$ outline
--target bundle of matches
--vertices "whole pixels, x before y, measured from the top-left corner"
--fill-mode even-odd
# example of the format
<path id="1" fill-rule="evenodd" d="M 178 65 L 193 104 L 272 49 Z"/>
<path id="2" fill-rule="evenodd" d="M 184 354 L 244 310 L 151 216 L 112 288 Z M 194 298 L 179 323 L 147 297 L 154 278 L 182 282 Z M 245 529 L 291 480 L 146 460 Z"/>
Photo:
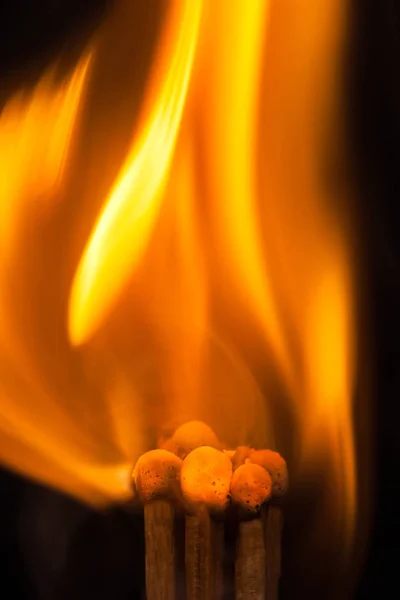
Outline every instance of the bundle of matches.
<path id="1" fill-rule="evenodd" d="M 146 560 L 146 600 L 176 600 L 176 574 L 175 521 L 183 512 L 185 521 L 185 550 L 186 600 L 219 600 L 223 593 L 224 524 L 233 518 L 237 523 L 237 540 L 235 566 L 235 595 L 237 600 L 277 600 L 280 572 L 281 532 L 283 522 L 281 500 L 287 491 L 288 479 L 286 463 L 277 452 L 240 447 L 235 450 L 224 450 L 214 432 L 205 423 L 194 421 L 180 426 L 170 438 L 161 442 L 162 448 L 148 452 L 140 457 L 133 472 L 134 486 L 138 497 L 144 505 Z"/>

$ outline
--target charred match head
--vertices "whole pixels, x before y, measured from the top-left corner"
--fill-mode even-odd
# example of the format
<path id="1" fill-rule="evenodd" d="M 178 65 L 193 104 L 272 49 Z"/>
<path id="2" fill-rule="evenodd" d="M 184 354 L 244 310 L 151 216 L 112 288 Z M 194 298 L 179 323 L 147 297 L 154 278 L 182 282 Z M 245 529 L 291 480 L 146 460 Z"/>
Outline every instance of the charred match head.
<path id="1" fill-rule="evenodd" d="M 173 453 L 166 450 L 156 449 L 143 454 L 137 461 L 133 474 L 133 478 L 136 490 L 141 499 L 148 502 L 156 499 L 173 497 L 179 484 L 179 480 L 182 463 L 181 459 Z"/>
<path id="2" fill-rule="evenodd" d="M 217 449 L 220 449 L 220 443 L 215 433 L 208 425 L 201 421 L 189 421 L 177 428 L 172 436 L 167 440 L 163 442 L 162 447 L 167 449 L 174 453 L 178 456 L 183 459 L 194 449 L 205 446 L 210 446 Z"/>
<path id="3" fill-rule="evenodd" d="M 262 450 L 252 450 L 249 454 L 248 459 L 253 463 L 259 465 L 268 471 L 272 478 L 272 491 L 274 497 L 281 497 L 285 495 L 288 489 L 288 472 L 286 462 L 280 454 L 271 450 L 264 449 Z"/>
<path id="4" fill-rule="evenodd" d="M 183 461 L 181 472 L 181 487 L 183 495 L 189 506 L 196 510 L 197 507 L 204 506 L 208 508 L 210 512 L 223 512 L 229 503 L 230 497 L 230 489 L 232 474 L 232 463 L 229 457 L 224 453 L 216 449 L 209 446 L 204 446 L 191 451 Z"/>
<path id="5" fill-rule="evenodd" d="M 238 467 L 233 474 L 231 484 L 231 489 L 232 501 L 240 507 L 242 513 L 245 512 L 252 514 L 256 514 L 260 509 L 262 505 L 270 499 L 272 494 L 272 478 L 268 471 L 259 465 L 248 462 Z"/>
<path id="6" fill-rule="evenodd" d="M 232 457 L 233 468 L 236 469 L 245 463 L 245 462 L 248 458 L 252 450 L 250 447 L 246 446 L 238 446 Z"/>

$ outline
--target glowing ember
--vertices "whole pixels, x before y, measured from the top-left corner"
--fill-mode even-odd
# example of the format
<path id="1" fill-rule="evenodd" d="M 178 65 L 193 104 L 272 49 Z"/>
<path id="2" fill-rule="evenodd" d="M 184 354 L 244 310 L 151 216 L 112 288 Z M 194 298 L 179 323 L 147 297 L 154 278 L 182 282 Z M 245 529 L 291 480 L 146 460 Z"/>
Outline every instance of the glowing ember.
<path id="1" fill-rule="evenodd" d="M 134 113 L 144 82 L 127 87 L 131 72 L 139 70 L 141 52 L 127 53 L 120 34 L 139 18 L 129 3 L 120 3 L 93 43 L 91 58 L 83 58 L 68 81 L 56 84 L 48 74 L 32 93 L 10 99 L 0 117 L 1 264 L 0 269 L 0 458 L 16 469 L 95 504 L 129 497 L 129 468 L 141 453 L 155 446 L 154 440 L 165 422 L 203 421 L 213 427 L 224 446 L 278 447 L 288 461 L 294 490 L 315 470 L 330 474 L 331 527 L 351 544 L 356 514 L 356 467 L 353 444 L 352 401 L 355 364 L 355 270 L 351 242 L 353 231 L 341 188 L 332 188 L 325 171 L 326 148 L 342 148 L 336 72 L 340 65 L 346 20 L 341 2 L 312 0 L 302 2 L 169 1 L 140 112 Z"/>

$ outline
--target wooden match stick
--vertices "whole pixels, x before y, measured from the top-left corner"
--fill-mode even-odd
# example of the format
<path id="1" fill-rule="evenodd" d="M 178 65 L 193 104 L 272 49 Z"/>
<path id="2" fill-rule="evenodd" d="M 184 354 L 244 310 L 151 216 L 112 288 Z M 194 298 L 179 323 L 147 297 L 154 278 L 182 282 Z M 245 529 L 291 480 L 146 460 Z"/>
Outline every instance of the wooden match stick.
<path id="1" fill-rule="evenodd" d="M 176 565 L 174 531 L 174 518 L 175 512 L 172 501 L 179 477 L 182 461 L 175 455 L 165 450 L 153 450 L 141 456 L 136 464 L 133 475 L 137 492 L 144 503 L 145 549 L 146 584 L 146 600 L 176 600 Z"/>
<path id="2" fill-rule="evenodd" d="M 266 558 L 264 538 L 264 529 L 261 517 L 256 517 L 248 521 L 243 521 L 239 522 L 235 566 L 235 582 L 236 600 L 265 600 L 266 596 Z"/>
<path id="3" fill-rule="evenodd" d="M 187 595 L 187 600 L 219 600 L 222 596 L 222 582 L 223 576 L 222 571 L 224 530 L 223 523 L 213 521 L 207 509 L 203 508 L 197 515 L 186 515 L 185 554 L 185 560 Z"/>
<path id="4" fill-rule="evenodd" d="M 147 600 L 176 600 L 175 567 L 176 563 L 175 552 L 174 529 L 174 509 L 170 502 L 162 500 L 145 503 L 144 508 L 145 542 L 146 593 Z"/>
<path id="5" fill-rule="evenodd" d="M 269 473 L 261 466 L 248 462 L 235 469 L 232 478 L 231 486 L 232 502 L 238 506 L 240 519 L 238 529 L 235 568 L 235 582 L 236 600 L 266 600 L 266 554 L 263 516 L 260 512 L 265 510 L 265 503 L 270 499 L 272 492 L 272 479 Z"/>
<path id="6" fill-rule="evenodd" d="M 281 571 L 281 534 L 283 526 L 283 511 L 281 507 L 277 505 L 271 504 L 266 508 L 265 519 L 265 537 L 266 559 L 266 584 L 267 600 L 278 600 L 279 592 L 279 582 Z"/>
<path id="7" fill-rule="evenodd" d="M 204 446 L 191 451 L 183 462 L 181 472 L 181 486 L 183 497 L 189 512 L 186 518 L 186 536 L 185 555 L 187 594 L 187 600 L 219 600 L 222 596 L 223 543 L 224 533 L 223 524 L 212 516 L 222 515 L 229 503 L 232 471 L 232 464 L 230 459 L 226 454 L 208 446 Z"/>
<path id="8" fill-rule="evenodd" d="M 282 497 L 287 493 L 288 487 L 288 472 L 286 463 L 280 454 L 271 450 L 252 450 L 249 454 L 249 460 L 253 463 L 261 466 L 268 471 L 271 476 L 272 484 L 273 502 L 267 506 L 264 515 L 264 525 L 266 556 L 266 586 L 267 600 L 277 600 L 279 595 L 279 583 L 281 568 L 281 535 L 283 524 L 283 512 L 279 502 Z"/>

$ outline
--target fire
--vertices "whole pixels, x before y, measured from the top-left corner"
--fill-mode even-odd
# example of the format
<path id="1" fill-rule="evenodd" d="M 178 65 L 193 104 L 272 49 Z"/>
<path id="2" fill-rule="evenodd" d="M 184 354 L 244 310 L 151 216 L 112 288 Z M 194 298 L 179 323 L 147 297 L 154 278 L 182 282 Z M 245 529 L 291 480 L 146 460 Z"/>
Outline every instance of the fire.
<path id="1" fill-rule="evenodd" d="M 96 124 L 84 106 L 95 106 L 97 100 L 83 94 L 101 72 L 102 31 L 93 46 L 90 70 L 88 57 L 83 59 L 68 82 L 55 85 L 47 75 L 31 95 L 11 99 L 0 119 L 0 149 L 7 159 L 0 177 L 6 252 L 2 254 L 1 351 L 0 455 L 5 463 L 92 502 L 126 497 L 128 465 L 151 443 L 150 433 L 166 422 L 198 417 L 212 424 L 227 444 L 277 445 L 288 458 L 295 485 L 315 469 L 329 469 L 336 520 L 350 547 L 355 527 L 357 487 L 352 415 L 352 403 L 356 357 L 355 330 L 356 296 L 351 217 L 347 208 L 347 189 L 333 186 L 326 168 L 332 161 L 326 150 L 343 151 L 338 83 L 335 77 L 341 63 L 346 24 L 344 1 L 285 2 L 170 1 L 138 117 L 126 108 L 139 92 L 133 88 L 120 111 L 103 111 L 101 125 L 108 148 L 101 144 L 84 145 L 85 117 L 89 134 Z M 102 33 L 112 47 L 130 10 L 124 2 Z M 29 220 L 33 213 L 35 223 L 56 223 L 58 234 L 40 241 Z M 46 293 L 54 262 L 41 257 L 52 251 L 67 264 Z M 71 187 L 81 203 L 64 230 L 61 221 L 71 199 Z M 33 298 L 30 311 L 19 299 L 16 308 L 11 302 L 17 294 L 24 299 Z M 91 159 L 78 160 L 80 146 L 92 152 Z M 134 122 L 130 141 L 118 133 Z M 24 256 L 37 245 L 36 256 L 25 265 Z M 49 331 L 56 322 L 59 329 L 57 344 Z M 110 153 L 118 157 L 118 165 L 106 166 Z M 68 160 L 71 143 L 78 149 Z M 62 243 L 71 251 L 62 254 Z"/>
<path id="2" fill-rule="evenodd" d="M 0 185 L 2 221 L 8 223 L 2 232 L 3 251 L 16 242 L 14 223 L 23 209 L 24 199 L 34 189 L 39 203 L 45 203 L 51 192 L 60 182 L 65 164 L 73 126 L 79 104 L 79 100 L 90 60 L 89 56 L 82 59 L 71 78 L 60 86 L 56 82 L 56 68 L 45 75 L 33 91 L 18 94 L 5 105 L 0 115 L 0 148 L 1 158 Z"/>
<path id="3" fill-rule="evenodd" d="M 81 343 L 102 320 L 103 314 L 116 299 L 130 274 L 142 257 L 159 212 L 164 186 L 171 160 L 184 104 L 196 42 L 201 3 L 196 0 L 190 4 L 174 3 L 160 48 L 160 53 L 153 72 L 155 81 L 149 83 L 150 91 L 142 122 L 142 130 L 134 138 L 131 150 L 91 237 L 76 276 L 72 292 L 69 323 L 71 340 L 75 343 Z"/>

